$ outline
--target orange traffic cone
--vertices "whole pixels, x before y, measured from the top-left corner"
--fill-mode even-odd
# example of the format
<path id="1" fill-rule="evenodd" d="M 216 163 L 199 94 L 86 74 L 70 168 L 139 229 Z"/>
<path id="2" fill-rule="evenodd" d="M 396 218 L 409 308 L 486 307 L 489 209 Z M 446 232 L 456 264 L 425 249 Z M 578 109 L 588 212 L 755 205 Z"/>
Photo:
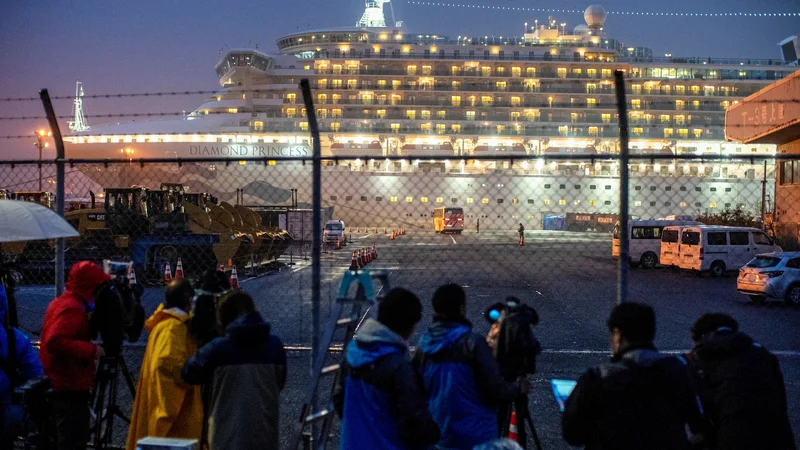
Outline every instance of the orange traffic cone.
<path id="1" fill-rule="evenodd" d="M 174 279 L 178 280 L 184 278 L 184 273 L 181 258 L 179 257 L 177 261 L 177 262 Z"/>
<path id="2" fill-rule="evenodd" d="M 337 249 L 341 249 L 341 238 L 339 237 L 337 237 L 337 241 L 336 246 Z"/>
<path id="3" fill-rule="evenodd" d="M 166 263 L 165 266 L 164 277 L 164 281 L 167 282 L 171 281 L 172 280 L 172 276 L 170 268 L 169 263 Z"/>
<path id="4" fill-rule="evenodd" d="M 384 234 L 387 234 L 387 229 L 388 228 L 384 227 Z"/>
<path id="5" fill-rule="evenodd" d="M 518 443 L 518 436 L 517 417 L 516 412 L 512 412 L 509 426 L 509 430 L 508 439 Z"/>
<path id="6" fill-rule="evenodd" d="M 356 256 L 356 252 L 355 249 L 352 253 L 352 256 L 350 268 L 349 270 L 358 270 L 359 268 Z"/>
<path id="7" fill-rule="evenodd" d="M 378 229 L 376 226 L 374 229 L 374 233 L 378 233 Z"/>
<path id="8" fill-rule="evenodd" d="M 348 227 L 348 232 L 352 232 L 352 227 Z"/>
<path id="9" fill-rule="evenodd" d="M 519 246 L 524 246 L 524 236 L 520 236 Z"/>
<path id="10" fill-rule="evenodd" d="M 356 229 L 356 233 L 359 233 L 360 232 L 360 228 L 358 226 Z"/>
<path id="11" fill-rule="evenodd" d="M 392 230 L 390 237 L 390 240 L 395 240 L 396 235 L 395 234 L 395 230 Z"/>
<path id="12" fill-rule="evenodd" d="M 376 249 L 375 243 L 373 241 L 372 248 L 372 255 L 373 259 L 377 259 L 378 257 L 378 255 Z"/>
<path id="13" fill-rule="evenodd" d="M 404 225 L 402 228 L 401 234 L 402 232 L 402 235 L 405 235 L 406 233 Z"/>
<path id="14" fill-rule="evenodd" d="M 233 267 L 231 272 L 230 281 L 230 285 L 232 289 L 239 289 L 239 284 L 237 272 L 236 267 Z"/>
<path id="15" fill-rule="evenodd" d="M 129 285 L 134 285 L 137 283 L 136 278 L 135 271 L 133 267 L 134 266 L 131 266 L 128 278 L 129 280 Z"/>
<path id="16" fill-rule="evenodd" d="M 366 254 L 366 262 L 368 263 L 372 262 L 372 256 L 370 250 L 369 252 L 369 248 L 365 248 L 364 251 L 365 256 Z"/>
<path id="17" fill-rule="evenodd" d="M 233 267 L 232 259 L 229 258 L 228 261 L 228 267 Z"/>

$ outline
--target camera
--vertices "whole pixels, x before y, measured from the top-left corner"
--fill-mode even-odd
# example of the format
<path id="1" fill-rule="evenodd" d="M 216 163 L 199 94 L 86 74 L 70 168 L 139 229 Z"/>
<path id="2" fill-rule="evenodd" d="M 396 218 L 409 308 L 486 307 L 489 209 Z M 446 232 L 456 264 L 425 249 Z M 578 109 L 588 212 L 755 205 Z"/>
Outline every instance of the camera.
<path id="1" fill-rule="evenodd" d="M 107 356 L 116 356 L 120 354 L 123 341 L 135 342 L 139 339 L 144 325 L 144 311 L 141 305 L 141 297 L 144 289 L 137 285 L 131 285 L 128 277 L 132 264 L 132 262 L 104 260 L 103 266 L 106 273 L 110 275 L 111 280 L 99 286 L 95 293 L 95 304 L 90 321 L 90 326 L 93 335 L 99 334 L 102 339 L 105 352 Z"/>
<path id="2" fill-rule="evenodd" d="M 539 315 L 535 308 L 525 304 L 519 299 L 515 297 L 507 297 L 504 302 L 499 302 L 492 305 L 485 311 L 484 316 L 493 325 L 486 339 L 492 347 L 502 375 L 508 380 L 513 380 L 527 374 L 532 374 L 536 372 L 536 357 L 541 351 L 540 343 L 533 333 L 533 327 L 539 323 Z"/>

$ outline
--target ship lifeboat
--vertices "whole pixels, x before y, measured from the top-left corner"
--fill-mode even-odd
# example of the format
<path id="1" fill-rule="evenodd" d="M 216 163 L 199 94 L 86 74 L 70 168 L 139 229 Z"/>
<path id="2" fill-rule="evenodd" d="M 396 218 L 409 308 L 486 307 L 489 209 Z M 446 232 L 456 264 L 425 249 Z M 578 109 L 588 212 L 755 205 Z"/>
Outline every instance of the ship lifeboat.
<path id="1" fill-rule="evenodd" d="M 480 144 L 474 147 L 472 151 L 472 155 L 479 156 L 522 155 L 526 155 L 527 153 L 525 146 L 520 143 L 516 143 L 509 145 L 494 145 Z"/>
<path id="2" fill-rule="evenodd" d="M 450 157 L 454 156 L 454 146 L 449 142 L 445 142 L 438 144 L 405 144 L 401 147 L 401 151 L 404 156 L 421 157 L 431 156 L 436 157 Z"/>
<path id="3" fill-rule="evenodd" d="M 332 143 L 330 149 L 333 156 L 346 157 L 379 157 L 383 155 L 383 149 L 379 141 L 373 141 L 369 143 Z"/>

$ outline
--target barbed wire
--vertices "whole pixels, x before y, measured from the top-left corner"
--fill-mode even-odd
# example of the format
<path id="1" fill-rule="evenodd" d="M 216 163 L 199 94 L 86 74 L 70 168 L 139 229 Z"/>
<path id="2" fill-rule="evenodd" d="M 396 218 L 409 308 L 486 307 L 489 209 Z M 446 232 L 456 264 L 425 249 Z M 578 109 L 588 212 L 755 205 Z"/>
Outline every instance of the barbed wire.
<path id="1" fill-rule="evenodd" d="M 210 90 L 190 90 L 186 91 L 172 91 L 150 92 L 126 93 L 116 93 L 96 94 L 84 95 L 79 98 L 85 99 L 113 99 L 133 97 L 162 97 L 184 95 L 209 95 L 221 92 Z M 7 97 L 0 98 L 0 102 L 12 102 L 35 101 L 41 101 L 40 97 Z M 71 100 L 75 99 L 75 95 L 65 95 L 61 96 L 50 96 L 51 100 Z M 257 91 L 245 91 L 248 92 L 259 92 Z"/>

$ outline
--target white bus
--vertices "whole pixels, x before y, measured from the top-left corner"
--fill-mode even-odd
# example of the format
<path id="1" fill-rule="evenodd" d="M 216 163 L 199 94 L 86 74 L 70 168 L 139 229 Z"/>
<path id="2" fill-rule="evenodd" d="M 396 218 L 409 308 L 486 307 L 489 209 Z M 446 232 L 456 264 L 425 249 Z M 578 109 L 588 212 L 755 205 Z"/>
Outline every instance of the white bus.
<path id="1" fill-rule="evenodd" d="M 637 267 L 640 265 L 644 268 L 652 268 L 659 264 L 659 258 L 661 250 L 661 237 L 663 228 L 667 226 L 678 225 L 701 225 L 701 223 L 692 221 L 670 220 L 630 220 L 628 224 L 629 248 L 629 262 L 632 267 Z M 620 230 L 618 221 L 614 229 L 612 237 L 612 257 L 618 260 L 620 252 Z"/>
<path id="2" fill-rule="evenodd" d="M 720 276 L 729 270 L 738 270 L 759 254 L 783 251 L 761 229 L 746 227 L 708 226 L 686 227 L 682 232 L 678 268 L 696 271 L 709 271 L 714 278 Z"/>

